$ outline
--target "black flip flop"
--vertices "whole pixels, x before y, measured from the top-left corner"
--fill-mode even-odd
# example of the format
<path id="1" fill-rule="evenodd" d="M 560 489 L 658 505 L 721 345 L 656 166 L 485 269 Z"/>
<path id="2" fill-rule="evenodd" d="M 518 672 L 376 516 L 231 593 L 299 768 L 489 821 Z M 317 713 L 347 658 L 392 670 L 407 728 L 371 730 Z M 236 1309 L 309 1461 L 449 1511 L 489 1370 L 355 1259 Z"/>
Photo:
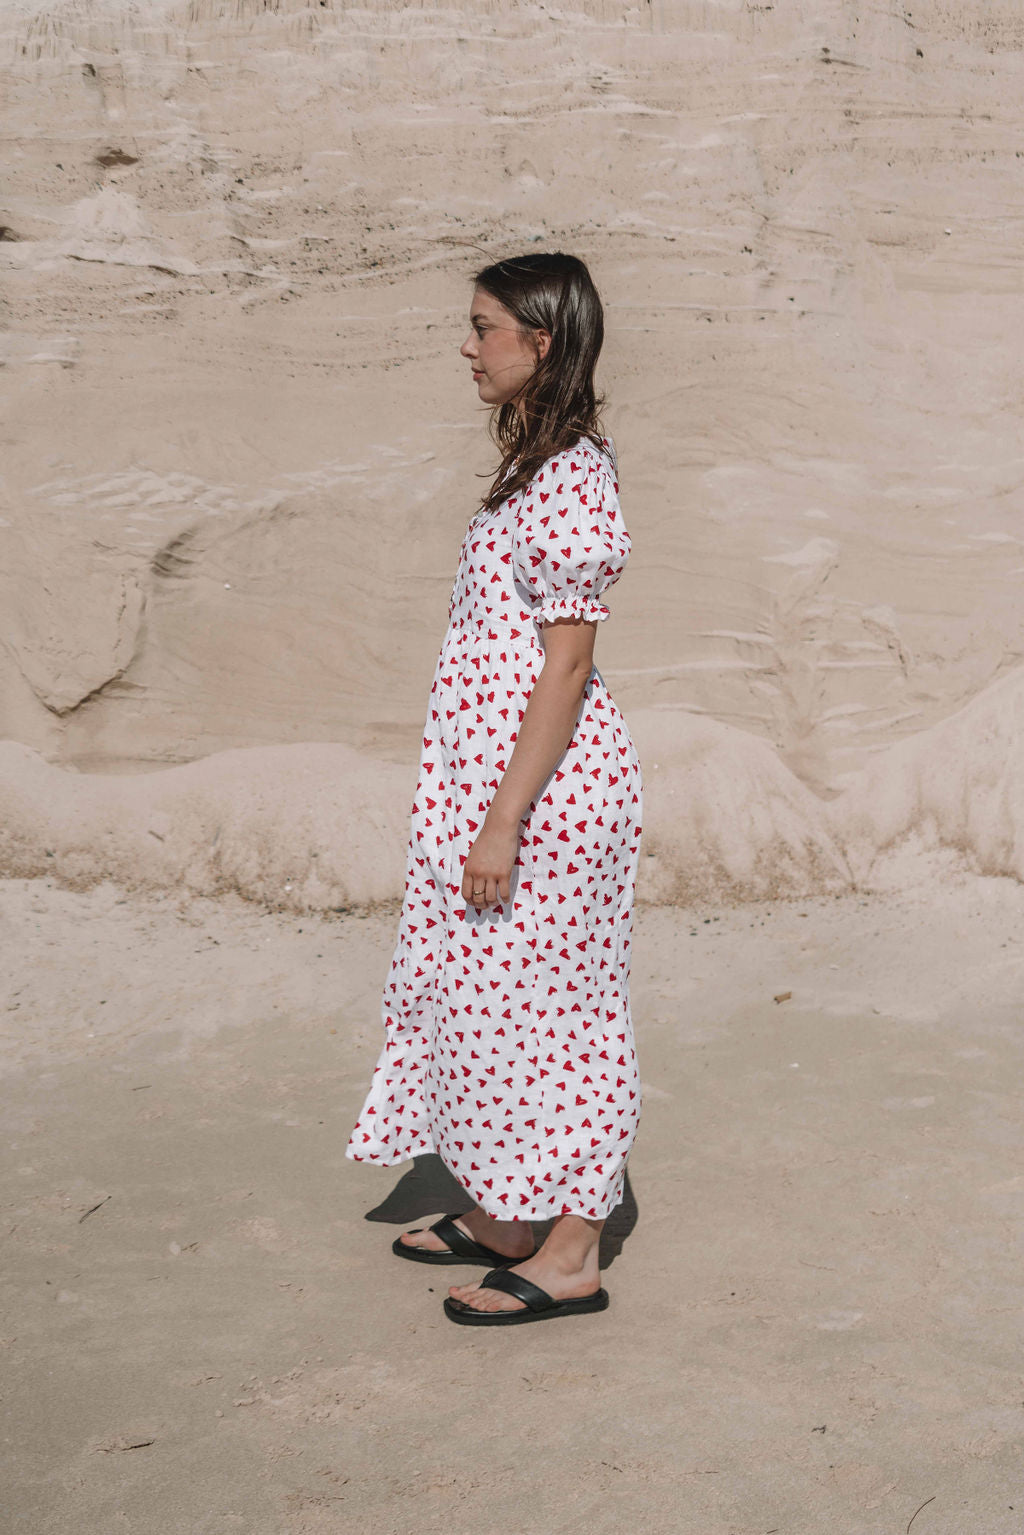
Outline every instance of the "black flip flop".
<path id="1" fill-rule="evenodd" d="M 533 1322 L 560 1316 L 580 1315 L 605 1310 L 609 1304 L 609 1295 L 602 1287 L 588 1296 L 559 1301 L 522 1276 L 503 1268 L 487 1273 L 481 1282 L 481 1287 L 505 1292 L 524 1302 L 525 1310 L 484 1312 L 451 1297 L 444 1298 L 444 1310 L 449 1319 L 458 1324 L 485 1326 L 502 1326 Z"/>
<path id="2" fill-rule="evenodd" d="M 478 1243 L 462 1231 L 450 1216 L 444 1216 L 428 1228 L 447 1244 L 449 1251 L 439 1252 L 414 1247 L 404 1243 L 400 1237 L 395 1239 L 391 1250 L 398 1256 L 417 1262 L 435 1265 L 453 1265 L 480 1264 L 493 1268 L 526 1261 L 524 1257 L 509 1257 Z M 412 1235 L 424 1228 L 414 1228 Z"/>

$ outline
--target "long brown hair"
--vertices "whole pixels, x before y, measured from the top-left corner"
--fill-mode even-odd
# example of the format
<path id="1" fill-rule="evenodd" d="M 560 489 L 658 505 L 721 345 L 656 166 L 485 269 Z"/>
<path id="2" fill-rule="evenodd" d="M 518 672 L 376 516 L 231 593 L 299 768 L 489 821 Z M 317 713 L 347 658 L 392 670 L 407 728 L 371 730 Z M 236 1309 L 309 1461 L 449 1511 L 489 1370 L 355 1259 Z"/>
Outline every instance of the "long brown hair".
<path id="1" fill-rule="evenodd" d="M 574 445 L 582 434 L 602 448 L 599 412 L 605 400 L 595 394 L 594 373 L 603 340 L 603 308 L 586 263 L 573 255 L 554 253 L 530 253 L 486 266 L 475 275 L 474 282 L 513 314 L 528 342 L 536 329 L 548 330 L 552 339 L 547 352 L 514 398 L 491 409 L 490 433 L 503 454 L 502 462 L 480 509 L 487 511 L 527 485 L 548 458 Z"/>

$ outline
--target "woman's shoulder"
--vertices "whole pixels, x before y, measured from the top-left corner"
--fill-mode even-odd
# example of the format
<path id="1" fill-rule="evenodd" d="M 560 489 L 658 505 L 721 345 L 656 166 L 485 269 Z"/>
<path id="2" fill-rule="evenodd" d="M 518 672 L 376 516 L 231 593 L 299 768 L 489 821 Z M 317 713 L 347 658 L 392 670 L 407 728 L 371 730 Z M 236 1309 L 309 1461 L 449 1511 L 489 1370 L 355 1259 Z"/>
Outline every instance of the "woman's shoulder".
<path id="1" fill-rule="evenodd" d="M 581 435 L 571 447 L 561 449 L 542 464 L 534 477 L 534 481 L 546 481 L 555 476 L 563 478 L 567 470 L 574 474 L 582 470 L 591 474 L 596 470 L 610 478 L 617 492 L 617 459 L 613 441 L 609 435 L 601 438 L 602 448 L 598 448 L 589 436 Z"/>

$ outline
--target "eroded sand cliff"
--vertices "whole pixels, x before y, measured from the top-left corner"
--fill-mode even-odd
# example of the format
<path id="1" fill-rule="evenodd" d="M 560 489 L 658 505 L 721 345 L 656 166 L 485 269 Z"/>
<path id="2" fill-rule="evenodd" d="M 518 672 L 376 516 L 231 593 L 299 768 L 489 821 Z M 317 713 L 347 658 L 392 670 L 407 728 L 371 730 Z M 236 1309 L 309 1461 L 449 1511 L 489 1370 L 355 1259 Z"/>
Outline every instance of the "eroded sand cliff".
<path id="1" fill-rule="evenodd" d="M 152 774 L 151 786 L 119 784 L 124 804 L 174 795 L 182 763 L 228 811 L 239 780 L 213 754 L 324 742 L 410 768 L 460 536 L 494 456 L 461 358 L 471 270 L 486 259 L 530 246 L 572 249 L 588 258 L 608 303 L 605 386 L 635 552 L 600 637 L 598 662 L 650 757 L 651 896 L 812 888 L 866 875 L 880 847 L 945 845 L 967 861 L 1021 873 L 1019 795 L 1006 794 L 982 845 L 975 816 L 935 818 L 907 783 L 951 784 L 969 801 L 1020 761 L 1019 722 L 979 738 L 964 712 L 996 684 L 1019 696 L 1024 645 L 1019 228 L 1024 194 L 1016 117 L 1024 78 L 1024 27 L 1014 6 L 765 4 L 348 5 L 15 0 L 3 12 L 3 81 L 11 148 L 1 253 L 12 320 L 4 341 L 8 428 L 2 515 L 0 733 L 72 775 L 66 784 L 7 750 L 4 798 L 16 822 L 24 771 L 62 802 L 107 793 L 80 774 Z M 677 794 L 656 761 L 691 758 L 698 740 L 709 777 L 743 786 L 713 805 Z M 284 841 L 305 787 L 272 752 L 243 771 L 273 786 Z M 401 820 L 408 796 L 383 777 L 380 816 Z M 338 750 L 336 792 L 343 809 L 356 759 Z M 256 882 L 269 889 L 291 882 L 275 854 Z M 42 840 L 8 820 L 20 860 Z M 683 858 L 705 842 L 710 873 Z M 201 867 L 210 849 L 200 842 L 182 856 Z M 339 827 L 326 815 L 318 857 Z M 92 873 L 108 872 L 100 838 Z"/>

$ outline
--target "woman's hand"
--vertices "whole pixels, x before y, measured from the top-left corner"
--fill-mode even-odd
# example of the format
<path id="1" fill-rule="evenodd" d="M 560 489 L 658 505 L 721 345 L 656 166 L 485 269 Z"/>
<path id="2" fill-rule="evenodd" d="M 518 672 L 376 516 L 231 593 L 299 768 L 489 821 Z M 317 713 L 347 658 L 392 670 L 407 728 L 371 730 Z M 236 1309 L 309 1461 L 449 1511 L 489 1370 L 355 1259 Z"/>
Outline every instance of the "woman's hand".
<path id="1" fill-rule="evenodd" d="M 471 847 L 464 866 L 461 893 L 466 902 L 479 910 L 509 901 L 511 893 L 510 881 L 518 849 L 519 827 L 509 828 L 485 820 L 483 826 Z"/>

